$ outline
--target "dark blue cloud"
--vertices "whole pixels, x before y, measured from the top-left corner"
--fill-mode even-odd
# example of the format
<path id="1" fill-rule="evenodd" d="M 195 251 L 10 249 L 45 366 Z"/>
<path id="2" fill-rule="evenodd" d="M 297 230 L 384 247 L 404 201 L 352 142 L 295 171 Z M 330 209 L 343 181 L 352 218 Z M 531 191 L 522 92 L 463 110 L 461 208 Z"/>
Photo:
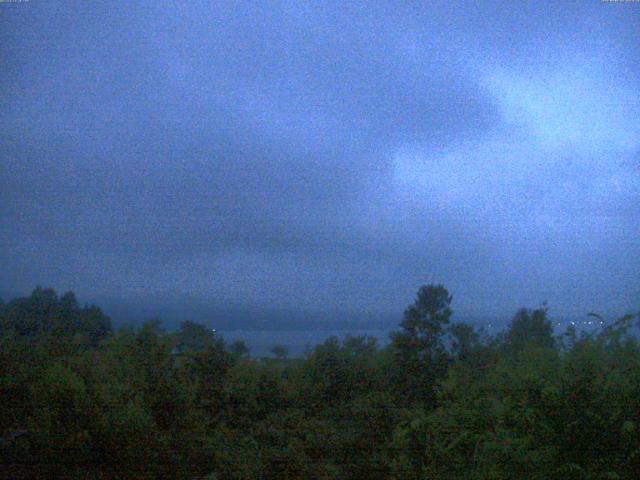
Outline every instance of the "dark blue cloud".
<path id="1" fill-rule="evenodd" d="M 238 6 L 197 3 L 28 3 L 0 5 L 0 100 L 1 260 L 8 267 L 0 280 L 0 289 L 14 293 L 42 283 L 96 297 L 140 299 L 158 294 L 289 309 L 400 311 L 420 283 L 434 279 L 451 285 L 461 311 L 500 312 L 547 299 L 561 311 L 600 309 L 616 311 L 637 307 L 639 171 L 633 165 L 640 149 L 639 56 L 634 39 L 640 23 L 638 11 L 611 4 L 546 3 L 524 6 L 511 3 L 337 4 L 267 3 Z"/>

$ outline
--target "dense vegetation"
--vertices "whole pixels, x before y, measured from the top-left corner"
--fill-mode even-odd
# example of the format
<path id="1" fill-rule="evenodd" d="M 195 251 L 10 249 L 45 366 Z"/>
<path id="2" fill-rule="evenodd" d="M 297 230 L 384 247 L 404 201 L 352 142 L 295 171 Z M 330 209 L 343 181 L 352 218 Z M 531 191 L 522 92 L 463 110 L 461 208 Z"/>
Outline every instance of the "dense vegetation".
<path id="1" fill-rule="evenodd" d="M 108 318 L 96 307 L 80 307 L 71 292 L 59 297 L 53 290 L 37 288 L 31 296 L 0 305 L 0 475 L 6 479 L 30 478 L 110 479 L 114 478 L 305 479 L 636 479 L 640 470 L 640 344 L 629 331 L 637 317 L 627 316 L 588 335 L 571 330 L 555 338 L 545 308 L 518 311 L 508 329 L 493 338 L 464 323 L 452 323 L 451 297 L 443 286 L 422 286 L 388 348 L 380 349 L 372 337 L 331 338 L 302 359 L 287 359 L 287 347 L 275 346 L 273 359 L 251 359 L 242 341 L 230 346 L 203 325 L 185 321 L 178 332 L 165 333 L 157 321 L 113 332 Z"/>

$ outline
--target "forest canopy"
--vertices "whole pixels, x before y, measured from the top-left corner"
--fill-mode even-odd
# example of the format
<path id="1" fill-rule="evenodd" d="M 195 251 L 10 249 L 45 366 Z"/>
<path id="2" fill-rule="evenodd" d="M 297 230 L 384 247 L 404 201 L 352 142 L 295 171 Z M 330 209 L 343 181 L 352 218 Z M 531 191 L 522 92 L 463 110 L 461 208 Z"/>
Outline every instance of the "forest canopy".
<path id="1" fill-rule="evenodd" d="M 633 332 L 639 318 L 637 314 L 601 324 L 596 332 L 554 332 L 547 306 L 519 310 L 505 330 L 494 336 L 455 319 L 452 296 L 443 285 L 422 286 L 388 345 L 381 349 L 374 337 L 329 338 L 302 358 L 289 358 L 286 345 L 274 345 L 272 358 L 252 358 L 249 347 L 240 340 L 229 345 L 207 326 L 185 320 L 177 331 L 167 333 L 158 320 L 114 330 L 109 319 L 97 306 L 80 306 L 72 292 L 58 296 L 54 290 L 37 287 L 30 296 L 0 304 L 0 478 L 137 479 L 310 479 L 458 479 L 635 479 L 640 469 L 640 344 Z"/>

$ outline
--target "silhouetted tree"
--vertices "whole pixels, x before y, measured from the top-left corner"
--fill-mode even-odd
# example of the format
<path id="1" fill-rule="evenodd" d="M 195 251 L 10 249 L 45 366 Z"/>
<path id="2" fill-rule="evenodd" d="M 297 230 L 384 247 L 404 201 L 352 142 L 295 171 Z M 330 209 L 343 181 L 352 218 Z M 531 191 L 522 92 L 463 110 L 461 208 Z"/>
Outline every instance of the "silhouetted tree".
<path id="1" fill-rule="evenodd" d="M 229 350 L 232 355 L 236 358 L 244 358 L 249 356 L 250 352 L 249 348 L 243 340 L 236 340 L 229 345 Z"/>
<path id="2" fill-rule="evenodd" d="M 446 371 L 447 361 L 447 355 L 443 339 L 445 332 L 444 328 L 449 322 L 452 312 L 450 306 L 452 297 L 443 285 L 427 285 L 420 288 L 414 303 L 405 311 L 400 330 L 391 334 L 392 343 L 396 356 L 396 362 L 401 378 L 401 384 L 408 399 L 423 401 L 431 405 L 435 399 L 435 392 L 436 380 L 442 377 Z"/>
<path id="3" fill-rule="evenodd" d="M 59 299 L 54 289 L 37 287 L 29 297 L 15 299 L 5 306 L 0 317 L 1 330 L 12 332 L 18 336 L 31 337 L 44 334 L 48 334 L 58 337 L 70 337 L 77 336 L 89 344 L 94 345 L 112 332 L 111 321 L 98 307 L 94 306 L 80 308 L 73 292 L 67 292 Z"/>
<path id="4" fill-rule="evenodd" d="M 216 339 L 214 331 L 201 324 L 191 321 L 183 321 L 176 336 L 177 338 L 177 347 L 178 351 L 182 352 L 190 350 L 195 351 L 202 351 L 215 344 Z"/>
<path id="5" fill-rule="evenodd" d="M 282 360 L 286 358 L 288 356 L 289 352 L 289 348 L 283 345 L 275 345 L 271 350 L 271 351 L 277 359 Z"/>
<path id="6" fill-rule="evenodd" d="M 548 308 L 545 305 L 532 311 L 525 308 L 520 309 L 515 315 L 508 328 L 505 336 L 505 340 L 508 346 L 516 350 L 520 349 L 528 344 L 534 344 L 538 346 L 546 347 L 550 348 L 554 346 L 553 327 L 547 316 Z"/>

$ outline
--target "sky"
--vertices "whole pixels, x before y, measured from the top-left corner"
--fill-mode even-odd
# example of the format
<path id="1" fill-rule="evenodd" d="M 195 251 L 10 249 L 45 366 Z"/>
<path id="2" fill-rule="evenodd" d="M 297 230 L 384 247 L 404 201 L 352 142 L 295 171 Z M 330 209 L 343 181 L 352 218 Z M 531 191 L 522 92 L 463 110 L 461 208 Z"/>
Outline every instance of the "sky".
<path id="1" fill-rule="evenodd" d="M 620 314 L 640 309 L 640 4 L 596 1 L 476 2 L 364 2 L 34 1 L 0 4 L 0 296 L 27 295 L 37 284 L 76 293 L 80 299 L 108 306 L 136 305 L 141 314 L 163 316 L 167 308 L 211 307 L 335 316 L 401 315 L 422 283 L 443 283 L 453 295 L 453 311 L 466 315 L 510 315 L 522 306 L 535 307 L 547 300 L 551 313 L 577 316 L 592 311 Z"/>

